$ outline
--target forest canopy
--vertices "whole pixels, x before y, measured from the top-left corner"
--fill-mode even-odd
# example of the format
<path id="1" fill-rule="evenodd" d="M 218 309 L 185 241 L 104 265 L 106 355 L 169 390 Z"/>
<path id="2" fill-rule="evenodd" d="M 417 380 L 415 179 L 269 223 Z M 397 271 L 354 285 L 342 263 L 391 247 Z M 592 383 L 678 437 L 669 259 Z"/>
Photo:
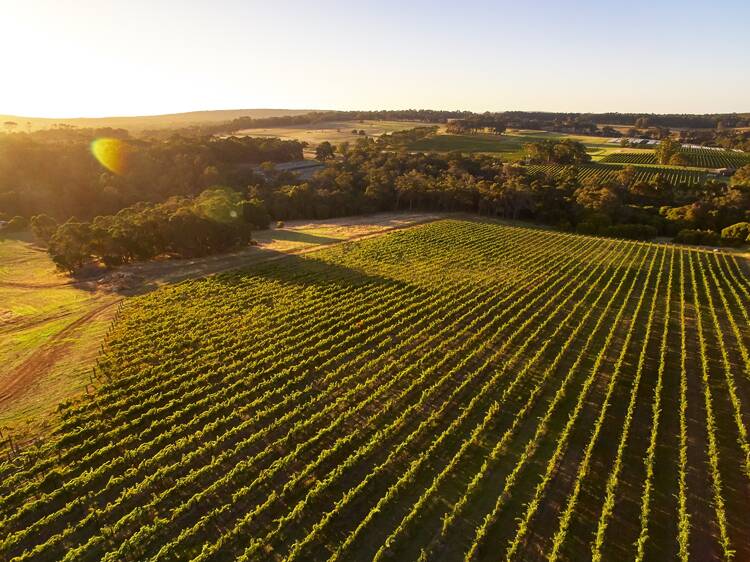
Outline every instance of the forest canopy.
<path id="1" fill-rule="evenodd" d="M 173 197 L 160 204 L 140 203 L 121 210 L 115 215 L 98 216 L 91 222 L 81 222 L 73 218 L 59 226 L 49 240 L 48 250 L 53 260 L 62 270 L 75 271 L 91 260 L 99 261 L 108 266 L 114 266 L 133 261 L 146 260 L 168 253 L 182 257 L 195 257 L 223 252 L 250 242 L 252 228 L 268 228 L 268 218 L 259 202 L 245 199 L 237 192 L 228 188 L 210 188 L 194 198 Z"/>
<path id="2" fill-rule="evenodd" d="M 61 221 L 74 217 L 89 219 L 102 214 L 112 214 L 127 206 L 140 202 L 161 202 L 174 195 L 196 196 L 207 187 L 218 184 L 242 184 L 249 170 L 263 162 L 286 162 L 302 158 L 303 142 L 270 138 L 232 137 L 227 138 L 174 136 L 165 140 L 132 139 L 124 130 L 67 128 L 29 133 L 0 134 L 0 211 L 7 216 L 29 216 L 45 213 Z M 116 139 L 127 153 L 127 170 L 117 174 L 104 166 L 92 154 L 91 142 L 99 138 Z"/>

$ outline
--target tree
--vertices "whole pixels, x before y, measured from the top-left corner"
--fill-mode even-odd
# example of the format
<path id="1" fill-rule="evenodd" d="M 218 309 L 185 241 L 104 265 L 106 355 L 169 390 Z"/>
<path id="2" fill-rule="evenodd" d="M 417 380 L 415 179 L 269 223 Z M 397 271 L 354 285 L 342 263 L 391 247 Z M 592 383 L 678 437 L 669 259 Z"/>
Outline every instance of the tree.
<path id="1" fill-rule="evenodd" d="M 750 188 L 750 164 L 748 164 L 738 169 L 732 177 L 730 183 L 732 186 Z"/>
<path id="2" fill-rule="evenodd" d="M 632 198 L 643 201 L 654 200 L 658 198 L 657 190 L 653 184 L 645 181 L 639 181 L 629 187 L 628 191 Z"/>
<path id="3" fill-rule="evenodd" d="M 495 197 L 496 202 L 504 217 L 516 220 L 522 211 L 531 211 L 533 208 L 533 199 L 531 190 L 522 182 L 515 179 L 501 185 Z"/>
<path id="4" fill-rule="evenodd" d="M 675 243 L 698 245 L 705 245 L 714 246 L 719 244 L 719 238 L 717 233 L 711 230 L 688 229 L 684 229 L 679 231 L 677 235 L 674 239 Z"/>
<path id="5" fill-rule="evenodd" d="M 39 214 L 31 218 L 30 224 L 33 235 L 39 240 L 47 244 L 54 234 L 58 227 L 58 222 L 53 218 L 45 214 Z"/>
<path id="6" fill-rule="evenodd" d="M 608 186 L 589 185 L 579 188 L 575 193 L 575 199 L 576 203 L 587 210 L 602 213 L 611 216 L 620 208 L 620 200 L 615 190 Z"/>
<path id="7" fill-rule="evenodd" d="M 534 163 L 575 164 L 589 162 L 592 158 L 587 154 L 585 146 L 580 142 L 568 139 L 558 141 L 552 140 L 545 140 L 534 143 L 528 143 L 523 146 L 524 153 L 528 162 Z"/>
<path id="8" fill-rule="evenodd" d="M 268 228 L 270 224 L 271 218 L 265 206 L 261 200 L 257 198 L 243 201 L 241 204 L 242 213 L 244 220 L 254 228 L 258 230 L 264 230 Z"/>
<path id="9" fill-rule="evenodd" d="M 53 261 L 59 268 L 71 272 L 78 270 L 91 258 L 91 226 L 87 223 L 82 223 L 71 219 L 60 226 L 50 240 L 48 250 Z"/>
<path id="10" fill-rule="evenodd" d="M 408 173 L 400 176 L 396 180 L 395 185 L 396 195 L 396 208 L 398 208 L 401 200 L 406 199 L 409 203 L 409 210 L 412 210 L 414 203 L 420 199 L 429 189 L 430 178 L 415 170 L 413 170 Z"/>
<path id="11" fill-rule="evenodd" d="M 576 227 L 576 232 L 583 234 L 597 235 L 602 233 L 611 226 L 612 222 L 610 218 L 606 213 L 598 212 L 589 212 L 584 221 L 580 222 Z"/>
<path id="12" fill-rule="evenodd" d="M 339 152 L 342 156 L 346 156 L 347 155 L 349 151 L 350 145 L 348 141 L 344 141 L 340 143 L 339 143 L 335 150 Z"/>
<path id="13" fill-rule="evenodd" d="M 334 151 L 331 143 L 327 141 L 322 141 L 316 148 L 316 158 L 321 161 L 329 160 L 334 158 Z"/>
<path id="14" fill-rule="evenodd" d="M 692 160 L 687 154 L 680 152 L 675 152 L 669 159 L 669 165 L 676 166 L 689 166 L 692 164 Z"/>
<path id="15" fill-rule="evenodd" d="M 741 244 L 745 242 L 750 242 L 750 222 L 740 222 L 722 229 L 721 234 L 722 241 L 732 244 Z"/>
<path id="16" fill-rule="evenodd" d="M 636 173 L 635 167 L 631 165 L 627 165 L 622 169 L 617 172 L 615 176 L 617 182 L 625 189 L 629 188 L 632 184 Z"/>
<path id="17" fill-rule="evenodd" d="M 602 231 L 602 234 L 609 237 L 621 238 L 637 240 L 648 240 L 657 236 L 658 232 L 656 228 L 650 225 L 634 223 L 609 226 Z"/>
<path id="18" fill-rule="evenodd" d="M 232 223 L 240 220 L 241 214 L 240 204 L 242 203 L 242 199 L 239 193 L 229 188 L 223 187 L 215 187 L 204 191 L 194 200 L 193 207 L 197 214 L 212 221 L 222 223 Z"/>
<path id="19" fill-rule="evenodd" d="M 463 120 L 455 119 L 448 122 L 446 126 L 446 132 L 450 134 L 465 134 L 468 130 Z"/>
<path id="20" fill-rule="evenodd" d="M 670 163 L 670 159 L 680 151 L 681 147 L 680 143 L 670 138 L 661 140 L 659 145 L 655 149 L 655 154 L 657 162 L 665 165 Z"/>

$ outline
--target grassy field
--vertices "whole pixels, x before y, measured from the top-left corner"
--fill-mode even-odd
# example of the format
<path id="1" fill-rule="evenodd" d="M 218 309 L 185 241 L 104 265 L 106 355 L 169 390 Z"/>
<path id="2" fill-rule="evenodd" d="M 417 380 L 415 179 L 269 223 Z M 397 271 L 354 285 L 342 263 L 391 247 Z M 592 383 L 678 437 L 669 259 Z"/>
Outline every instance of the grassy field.
<path id="1" fill-rule="evenodd" d="M 70 283 L 70 279 L 58 273 L 46 253 L 22 238 L 0 240 L 0 358 L 3 368 L 0 374 L 0 428 L 23 440 L 26 435 L 44 433 L 50 424 L 50 416 L 59 402 L 83 392 L 89 376 L 90 368 L 99 350 L 100 342 L 114 316 L 116 297 L 90 291 Z"/>
<path id="2" fill-rule="evenodd" d="M 353 142 L 361 136 L 351 132 L 355 130 L 364 130 L 368 137 L 377 137 L 387 133 L 430 125 L 422 122 L 396 121 L 385 121 L 365 120 L 363 121 L 342 121 L 317 123 L 313 125 L 304 125 L 282 128 L 269 128 L 247 129 L 239 131 L 234 134 L 258 137 L 276 137 L 284 139 L 294 139 L 307 142 L 311 145 L 309 152 L 314 152 L 314 147 L 321 142 L 328 141 L 335 145 L 345 141 Z"/>
<path id="3" fill-rule="evenodd" d="M 750 382 L 748 375 L 750 284 L 731 255 L 668 246 L 593 238 L 479 221 L 445 220 L 173 286 L 127 301 L 99 359 L 97 395 L 67 410 L 52 441 L 0 466 L 0 558 L 100 560 L 494 560 L 675 559 L 681 553 L 695 560 L 749 559 L 750 547 L 748 437 Z"/>
<path id="4" fill-rule="evenodd" d="M 587 151 L 594 160 L 598 160 L 616 151 L 621 147 L 606 144 L 607 138 L 581 135 L 572 135 L 544 131 L 524 130 L 511 130 L 502 135 L 486 134 L 458 135 L 441 132 L 413 143 L 409 148 L 415 151 L 423 151 L 448 152 L 457 150 L 462 152 L 487 154 L 497 156 L 507 161 L 520 160 L 523 156 L 523 145 L 547 139 L 560 139 L 567 138 L 581 142 L 586 145 Z"/>
<path id="5" fill-rule="evenodd" d="M 569 139 L 578 141 L 584 144 L 593 162 L 645 165 L 657 165 L 653 149 L 622 147 L 617 144 L 608 143 L 608 138 L 592 136 L 528 130 L 511 130 L 502 135 L 485 134 L 465 135 L 454 135 L 441 132 L 413 143 L 409 148 L 416 151 L 425 151 L 448 152 L 456 150 L 469 153 L 479 153 L 497 156 L 507 161 L 515 161 L 523 158 L 523 145 L 546 139 Z M 749 155 L 730 152 L 695 149 L 684 149 L 694 162 L 690 167 L 705 169 L 731 166 L 738 167 L 748 162 Z"/>

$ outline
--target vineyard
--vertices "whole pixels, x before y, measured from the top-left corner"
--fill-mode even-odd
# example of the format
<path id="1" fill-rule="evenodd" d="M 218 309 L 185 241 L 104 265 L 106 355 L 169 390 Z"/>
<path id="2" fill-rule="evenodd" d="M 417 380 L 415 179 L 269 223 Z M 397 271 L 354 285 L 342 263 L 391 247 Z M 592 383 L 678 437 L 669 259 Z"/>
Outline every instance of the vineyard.
<path id="1" fill-rule="evenodd" d="M 636 167 L 634 182 L 650 182 L 659 174 L 668 182 L 673 185 L 683 185 L 694 186 L 701 185 L 708 177 L 706 173 L 689 169 L 648 167 Z M 578 179 L 581 181 L 592 178 L 597 178 L 603 181 L 614 180 L 623 167 L 618 165 L 608 165 L 589 164 L 576 166 Z M 548 175 L 554 176 L 562 173 L 566 170 L 566 166 L 553 164 L 533 165 L 527 166 L 531 172 L 541 172 Z"/>
<path id="2" fill-rule="evenodd" d="M 445 220 L 170 287 L 126 301 L 106 339 L 92 380 L 99 389 L 81 402 L 63 408 L 59 430 L 48 443 L 9 458 L 0 467 L 0 560 L 130 561 L 317 560 L 695 560 L 750 559 L 750 446 L 747 433 L 750 414 L 750 285 L 742 264 L 730 255 L 473 221 Z"/>
<path id="3" fill-rule="evenodd" d="M 691 148 L 682 148 L 681 152 L 689 158 L 692 166 L 704 168 L 739 168 L 750 163 L 750 155 L 726 150 Z M 655 154 L 651 151 L 645 152 L 618 152 L 610 154 L 600 160 L 604 163 L 610 163 L 640 165 L 657 165 Z"/>

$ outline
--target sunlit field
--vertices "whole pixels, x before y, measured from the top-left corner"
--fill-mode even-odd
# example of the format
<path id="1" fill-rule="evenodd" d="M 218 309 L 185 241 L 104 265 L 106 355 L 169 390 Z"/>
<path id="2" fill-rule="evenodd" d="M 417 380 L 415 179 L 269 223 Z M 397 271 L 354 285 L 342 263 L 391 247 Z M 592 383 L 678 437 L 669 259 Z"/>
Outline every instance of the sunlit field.
<path id="1" fill-rule="evenodd" d="M 750 557 L 748 507 L 748 369 L 750 285 L 739 261 L 727 254 L 553 232 L 480 221 L 446 220 L 167 288 L 126 302 L 96 364 L 97 393 L 63 412 L 62 426 L 48 443 L 2 466 L 0 552 L 6 559 L 145 560 L 493 560 L 672 559 L 682 554 L 696 560 Z"/>
<path id="2" fill-rule="evenodd" d="M 309 143 L 314 146 L 321 142 L 326 141 L 336 144 L 343 142 L 353 142 L 362 136 L 377 137 L 389 133 L 419 127 L 428 126 L 430 123 L 407 121 L 382 121 L 365 120 L 361 121 L 344 121 L 324 122 L 307 125 L 253 129 L 243 129 L 233 134 L 257 137 L 273 137 L 298 140 Z M 359 134 L 359 131 L 364 131 L 364 135 Z"/>
<path id="3" fill-rule="evenodd" d="M 20 442 L 47 432 L 56 423 L 53 415 L 58 403 L 84 393 L 100 344 L 114 316 L 117 299 L 74 285 L 70 279 L 56 271 L 46 252 L 30 243 L 25 237 L 0 240 L 0 358 L 3 368 L 0 377 L 0 427 Z"/>

